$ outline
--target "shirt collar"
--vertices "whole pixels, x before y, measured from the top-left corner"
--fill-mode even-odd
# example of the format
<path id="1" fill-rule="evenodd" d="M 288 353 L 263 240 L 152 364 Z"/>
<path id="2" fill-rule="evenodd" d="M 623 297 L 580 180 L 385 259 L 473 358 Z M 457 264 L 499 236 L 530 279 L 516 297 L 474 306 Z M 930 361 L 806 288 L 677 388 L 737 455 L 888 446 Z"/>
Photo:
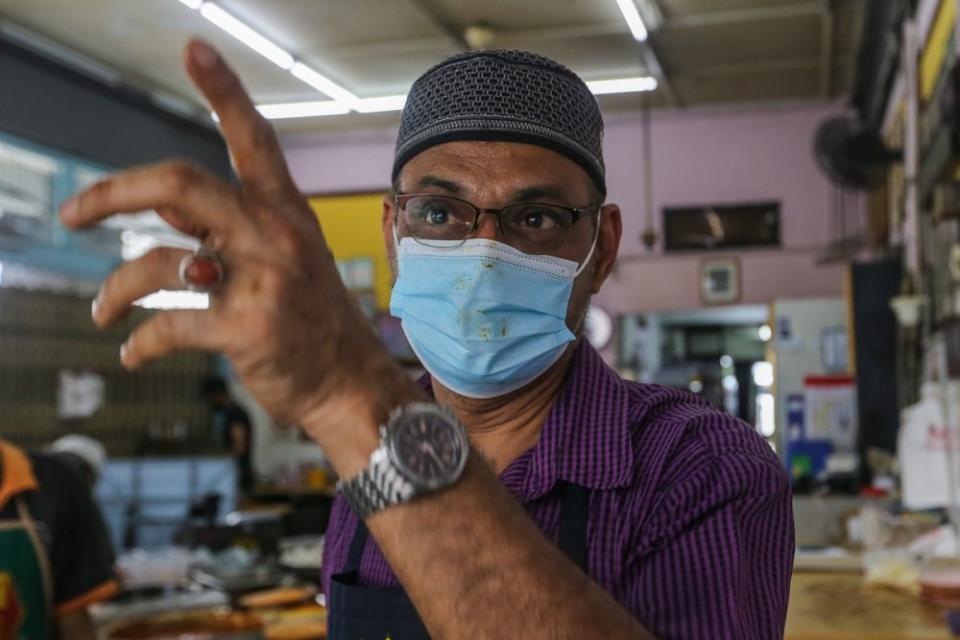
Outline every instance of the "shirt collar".
<path id="1" fill-rule="evenodd" d="M 0 509 L 6 506 L 10 499 L 14 496 L 24 492 L 37 489 L 38 485 L 28 458 L 21 450 L 0 439 Z"/>
<path id="2" fill-rule="evenodd" d="M 628 395 L 624 382 L 603 360 L 597 351 L 582 338 L 577 344 L 566 380 L 543 426 L 537 444 L 508 466 L 500 476 L 509 490 L 524 501 L 531 501 L 549 493 L 559 479 L 590 488 L 601 490 L 626 486 L 631 480 L 634 462 L 628 414 Z M 429 374 L 419 381 L 428 391 L 432 391 Z"/>

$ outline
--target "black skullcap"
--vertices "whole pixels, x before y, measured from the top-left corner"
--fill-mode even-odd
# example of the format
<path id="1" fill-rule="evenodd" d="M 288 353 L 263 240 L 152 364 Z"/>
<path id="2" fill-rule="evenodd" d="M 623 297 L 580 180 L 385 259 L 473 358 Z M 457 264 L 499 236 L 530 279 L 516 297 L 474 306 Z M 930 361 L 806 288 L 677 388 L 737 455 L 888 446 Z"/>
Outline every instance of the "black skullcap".
<path id="1" fill-rule="evenodd" d="M 602 193 L 606 194 L 604 165 L 602 155 L 603 122 L 596 100 L 582 79 L 566 67 L 545 57 L 521 50 L 479 50 L 456 55 L 427 70 L 412 86 L 402 113 L 392 172 L 394 182 L 405 163 L 421 151 L 444 142 L 466 140 L 523 142 L 542 146 L 563 154 L 585 169 Z"/>

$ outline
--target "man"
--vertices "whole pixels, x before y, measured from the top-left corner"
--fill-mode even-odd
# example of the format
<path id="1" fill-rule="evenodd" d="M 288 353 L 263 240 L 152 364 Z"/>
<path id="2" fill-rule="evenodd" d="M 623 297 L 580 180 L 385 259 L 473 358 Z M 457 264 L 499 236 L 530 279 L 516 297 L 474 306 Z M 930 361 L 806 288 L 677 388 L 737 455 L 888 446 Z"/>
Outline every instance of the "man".
<path id="1" fill-rule="evenodd" d="M 208 45 L 193 41 L 186 50 L 186 70 L 217 113 L 242 186 L 235 187 L 183 162 L 170 162 L 120 173 L 63 203 L 60 218 L 71 227 L 87 226 L 118 212 L 155 208 L 175 227 L 203 239 L 203 252 L 157 249 L 111 274 L 94 304 L 93 319 L 101 327 L 121 318 L 132 302 L 152 290 L 202 284 L 212 289 L 210 310 L 175 310 L 152 317 L 133 332 L 120 353 L 124 366 L 134 369 L 181 348 L 223 351 L 249 390 L 278 420 L 301 425 L 329 457 L 343 482 L 328 533 L 324 578 L 330 600 L 330 638 L 505 637 L 540 638 L 772 638 L 782 635 L 794 548 L 788 481 L 778 459 L 751 429 L 684 393 L 624 382 L 578 337 L 589 300 L 613 269 L 621 233 L 620 209 L 607 203 L 600 145 L 602 124 L 596 103 L 581 80 L 557 63 L 523 52 L 475 52 L 441 63 L 416 81 L 404 109 L 393 174 L 396 192 L 383 201 L 384 237 L 398 272 L 391 307 L 431 377 L 418 387 L 390 359 L 342 284 L 315 218 L 291 181 L 275 138 L 224 61 Z"/>
<path id="2" fill-rule="evenodd" d="M 99 514 L 87 486 L 75 470 L 54 455 L 26 453 L 0 439 L 0 638 L 29 640 L 55 637 L 73 640 L 95 639 L 96 634 L 87 610 L 91 604 L 112 597 L 118 589 L 113 574 L 113 553 Z"/>
<path id="3" fill-rule="evenodd" d="M 237 485 L 242 495 L 249 496 L 254 487 L 254 475 L 252 461 L 252 428 L 250 419 L 247 413 L 229 394 L 226 383 L 222 378 L 213 376 L 206 379 L 203 383 L 201 391 L 203 397 L 210 407 L 216 434 L 221 444 L 228 450 L 234 459 L 237 476 Z"/>

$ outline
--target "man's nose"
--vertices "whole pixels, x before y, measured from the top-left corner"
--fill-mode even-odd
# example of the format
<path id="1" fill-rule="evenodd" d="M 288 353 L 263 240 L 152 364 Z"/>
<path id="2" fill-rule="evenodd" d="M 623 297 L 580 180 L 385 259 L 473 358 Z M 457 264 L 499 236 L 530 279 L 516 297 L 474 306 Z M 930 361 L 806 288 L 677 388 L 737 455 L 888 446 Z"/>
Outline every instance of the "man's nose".
<path id="1" fill-rule="evenodd" d="M 496 214 L 484 211 L 479 214 L 479 218 L 476 231 L 474 237 L 481 239 L 493 240 L 501 242 L 506 242 L 500 233 L 498 222 L 498 218 Z"/>

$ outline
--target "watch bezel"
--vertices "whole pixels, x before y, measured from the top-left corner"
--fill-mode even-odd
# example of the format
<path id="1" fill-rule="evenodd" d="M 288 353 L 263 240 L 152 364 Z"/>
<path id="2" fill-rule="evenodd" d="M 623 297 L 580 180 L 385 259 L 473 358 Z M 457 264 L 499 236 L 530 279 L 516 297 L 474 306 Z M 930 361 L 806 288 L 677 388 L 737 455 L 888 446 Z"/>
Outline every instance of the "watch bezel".
<path id="1" fill-rule="evenodd" d="M 464 427 L 450 410 L 435 404 L 427 403 L 414 403 L 400 408 L 388 421 L 384 442 L 390 462 L 400 474 L 418 489 L 430 491 L 447 487 L 457 480 L 465 467 L 469 454 L 469 442 Z M 442 418 L 453 432 L 460 451 L 460 457 L 455 468 L 440 476 L 428 478 L 410 468 L 402 459 L 397 449 L 398 441 L 397 435 L 400 424 L 414 420 L 423 413 Z"/>

